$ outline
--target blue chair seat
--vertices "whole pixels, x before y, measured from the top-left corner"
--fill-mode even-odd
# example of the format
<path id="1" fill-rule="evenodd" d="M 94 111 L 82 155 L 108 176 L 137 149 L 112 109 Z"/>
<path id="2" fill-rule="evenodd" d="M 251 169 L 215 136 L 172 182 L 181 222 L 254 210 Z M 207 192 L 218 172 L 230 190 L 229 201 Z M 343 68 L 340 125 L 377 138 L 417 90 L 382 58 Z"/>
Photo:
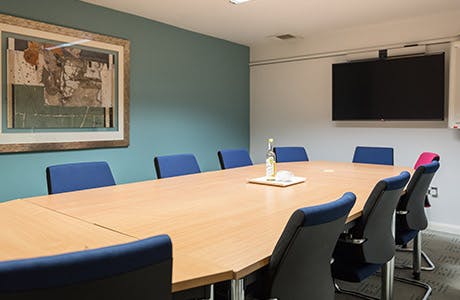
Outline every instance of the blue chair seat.
<path id="1" fill-rule="evenodd" d="M 419 230 L 409 228 L 409 227 L 406 220 L 406 216 L 404 215 L 396 215 L 395 224 L 396 229 L 395 232 L 395 241 L 396 245 L 405 245 L 414 239 L 417 235 L 419 231 Z"/>
<path id="2" fill-rule="evenodd" d="M 382 265 L 378 264 L 373 264 L 358 262 L 349 262 L 347 263 L 342 261 L 336 264 L 334 263 L 332 267 L 332 273 L 334 278 L 341 280 L 352 282 L 360 282 L 364 280 L 374 274 L 381 269 Z"/>
<path id="3" fill-rule="evenodd" d="M 418 233 L 420 231 L 416 230 L 405 230 L 403 231 L 396 231 L 395 240 L 396 244 L 399 245 L 404 245 L 408 243 L 414 239 Z"/>
<path id="4" fill-rule="evenodd" d="M 351 282 L 360 282 L 374 274 L 379 271 L 383 264 L 378 264 L 366 263 L 362 257 L 361 247 L 358 245 L 344 243 L 339 241 L 336 246 L 334 252 L 333 257 L 340 257 L 340 259 L 335 260 L 332 266 L 332 276 L 337 279 L 346 281 Z"/>

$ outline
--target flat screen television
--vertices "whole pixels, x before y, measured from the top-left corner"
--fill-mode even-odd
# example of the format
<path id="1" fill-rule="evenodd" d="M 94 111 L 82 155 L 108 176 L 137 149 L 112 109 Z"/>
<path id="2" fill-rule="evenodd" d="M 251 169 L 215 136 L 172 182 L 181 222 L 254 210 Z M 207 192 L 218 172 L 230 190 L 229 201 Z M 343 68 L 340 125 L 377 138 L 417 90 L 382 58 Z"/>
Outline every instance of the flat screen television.
<path id="1" fill-rule="evenodd" d="M 445 72 L 444 53 L 438 54 L 398 58 L 391 58 L 356 62 L 333 64 L 332 70 L 333 76 L 333 92 L 332 117 L 333 121 L 348 120 L 444 120 L 445 92 Z"/>

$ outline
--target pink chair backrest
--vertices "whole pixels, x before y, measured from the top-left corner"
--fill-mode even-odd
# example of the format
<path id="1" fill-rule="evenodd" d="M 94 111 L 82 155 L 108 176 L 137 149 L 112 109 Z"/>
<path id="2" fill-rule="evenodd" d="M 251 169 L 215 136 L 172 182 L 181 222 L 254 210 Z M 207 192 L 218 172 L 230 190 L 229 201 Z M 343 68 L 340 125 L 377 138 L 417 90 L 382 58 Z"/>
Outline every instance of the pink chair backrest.
<path id="1" fill-rule="evenodd" d="M 416 169 L 421 165 L 428 164 L 432 162 L 434 160 L 438 160 L 439 162 L 440 157 L 438 154 L 430 152 L 423 152 L 419 157 L 417 161 L 414 166 L 414 169 Z"/>

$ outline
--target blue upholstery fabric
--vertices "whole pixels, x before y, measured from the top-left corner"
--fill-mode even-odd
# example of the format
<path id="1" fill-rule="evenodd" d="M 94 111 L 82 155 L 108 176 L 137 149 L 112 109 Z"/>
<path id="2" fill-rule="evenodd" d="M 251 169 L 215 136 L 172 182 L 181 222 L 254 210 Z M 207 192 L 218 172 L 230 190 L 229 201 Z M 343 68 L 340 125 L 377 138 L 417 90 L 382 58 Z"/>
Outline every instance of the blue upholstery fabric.
<path id="1" fill-rule="evenodd" d="M 400 175 L 384 179 L 383 180 L 387 185 L 386 190 L 393 190 L 400 189 L 404 187 L 408 181 L 410 177 L 410 173 L 406 171 L 404 171 L 400 173 Z"/>
<path id="2" fill-rule="evenodd" d="M 107 186 L 115 185 L 115 182 L 109 166 L 106 162 L 82 162 L 80 163 L 75 163 L 50 166 L 46 169 L 48 186 L 48 193 L 53 194 L 74 191 Z"/>
<path id="3" fill-rule="evenodd" d="M 416 235 L 418 234 L 419 230 L 413 230 L 409 229 L 405 226 L 402 225 L 403 222 L 399 222 L 400 218 L 398 216 L 396 219 L 396 230 L 395 239 L 396 245 L 405 245 L 415 238 Z"/>
<path id="4" fill-rule="evenodd" d="M 274 150 L 276 157 L 276 161 L 279 162 L 292 162 L 305 161 L 309 161 L 308 156 L 304 147 L 275 147 Z"/>
<path id="5" fill-rule="evenodd" d="M 439 169 L 440 165 L 439 161 L 433 160 L 431 163 L 423 165 L 423 166 L 425 169 L 424 173 L 431 174 L 429 173 L 434 173 Z"/>
<path id="6" fill-rule="evenodd" d="M 394 165 L 394 152 L 393 148 L 379 147 L 368 147 L 358 146 L 355 150 L 353 158 L 353 162 L 358 163 L 376 164 L 389 165 Z"/>
<path id="7" fill-rule="evenodd" d="M 350 264 L 338 263 L 332 266 L 334 278 L 350 282 L 360 282 L 379 271 L 382 265 L 376 264 L 371 264 L 359 262 L 355 262 Z"/>
<path id="8" fill-rule="evenodd" d="M 197 161 L 193 154 L 177 154 L 179 155 L 158 156 L 154 158 L 155 167 L 158 178 L 165 178 L 178 176 L 199 173 L 201 172 Z"/>
<path id="9" fill-rule="evenodd" d="M 226 169 L 240 167 L 253 165 L 252 161 L 247 150 L 243 149 L 229 149 L 225 150 L 220 150 L 218 153 L 219 160 L 221 167 L 221 169 Z"/>
<path id="10" fill-rule="evenodd" d="M 347 192 L 339 199 L 335 201 L 320 205 L 309 207 L 302 208 L 300 211 L 303 212 L 304 216 L 303 226 L 310 226 L 317 225 L 330 222 L 339 218 L 343 216 L 349 212 L 355 203 L 356 197 L 353 193 Z"/>
<path id="11" fill-rule="evenodd" d="M 170 239 L 166 234 L 142 240 L 120 245 L 53 256 L 19 260 L 0 262 L 0 292 L 15 292 L 36 289 L 50 288 L 76 284 L 83 282 L 105 278 L 129 272 L 165 261 L 172 258 L 172 245 Z"/>

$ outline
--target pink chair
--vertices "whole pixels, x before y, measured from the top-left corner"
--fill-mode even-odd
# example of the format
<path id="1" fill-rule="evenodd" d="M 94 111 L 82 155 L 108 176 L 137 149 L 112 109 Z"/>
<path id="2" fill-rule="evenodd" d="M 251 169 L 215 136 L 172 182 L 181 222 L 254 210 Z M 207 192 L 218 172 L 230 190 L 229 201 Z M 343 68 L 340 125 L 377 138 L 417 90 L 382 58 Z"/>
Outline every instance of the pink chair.
<path id="1" fill-rule="evenodd" d="M 430 152 L 423 152 L 419 157 L 414 166 L 414 169 L 416 169 L 421 165 L 429 164 L 430 163 L 435 160 L 438 161 L 440 160 L 440 156 L 436 153 Z M 431 205 L 429 202 L 428 197 L 426 197 L 425 200 L 425 207 L 431 207 Z"/>

